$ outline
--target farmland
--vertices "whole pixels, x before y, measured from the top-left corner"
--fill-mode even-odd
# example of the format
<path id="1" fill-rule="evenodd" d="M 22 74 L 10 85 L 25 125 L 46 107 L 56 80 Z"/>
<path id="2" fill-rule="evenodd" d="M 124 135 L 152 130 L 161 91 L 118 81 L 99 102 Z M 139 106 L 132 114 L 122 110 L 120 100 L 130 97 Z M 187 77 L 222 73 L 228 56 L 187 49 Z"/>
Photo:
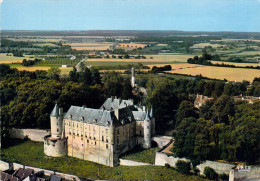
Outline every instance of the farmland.
<path id="1" fill-rule="evenodd" d="M 202 76 L 214 79 L 222 79 L 220 80 L 226 79 L 232 81 L 237 81 L 241 82 L 244 80 L 246 80 L 252 82 L 254 78 L 259 76 L 260 74 L 260 70 L 253 69 L 235 68 L 220 67 L 210 66 L 200 66 L 202 67 L 188 68 L 180 69 L 168 71 L 169 73 L 186 74 L 194 76 L 199 75 L 201 74 Z"/>
<path id="2" fill-rule="evenodd" d="M 67 44 L 65 45 L 69 45 L 73 48 L 71 49 L 80 50 L 106 50 L 110 48 L 111 45 L 112 47 L 113 43 L 69 43 L 71 44 Z"/>
<path id="3" fill-rule="evenodd" d="M 7 64 L 16 63 L 20 63 L 24 60 L 23 59 L 31 60 L 29 59 L 34 59 L 34 56 L 32 55 L 28 56 L 30 55 L 24 55 L 24 57 L 15 57 L 11 55 L 10 56 L 5 53 L 0 53 L 0 64 Z"/>
<path id="4" fill-rule="evenodd" d="M 15 67 L 20 71 L 24 71 L 22 70 L 29 71 L 44 70 L 47 71 L 49 69 L 51 68 L 49 67 L 39 67 L 36 66 L 32 67 Z"/>
<path id="5" fill-rule="evenodd" d="M 254 66 L 252 67 L 260 66 L 260 64 L 254 63 L 237 63 L 231 62 L 217 61 L 210 61 L 214 64 L 222 64 L 223 63 L 229 65 L 233 65 L 242 67 L 249 66 Z"/>

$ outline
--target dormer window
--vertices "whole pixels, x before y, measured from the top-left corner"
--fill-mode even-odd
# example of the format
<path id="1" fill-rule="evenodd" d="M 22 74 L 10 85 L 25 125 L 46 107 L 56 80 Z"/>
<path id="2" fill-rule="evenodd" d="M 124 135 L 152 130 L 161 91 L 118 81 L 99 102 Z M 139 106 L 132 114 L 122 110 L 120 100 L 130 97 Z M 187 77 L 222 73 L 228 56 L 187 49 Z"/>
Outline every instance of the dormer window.
<path id="1" fill-rule="evenodd" d="M 84 121 L 84 117 L 81 117 L 81 121 Z"/>
<path id="2" fill-rule="evenodd" d="M 71 115 L 70 113 L 69 118 L 72 119 L 72 114 Z"/>

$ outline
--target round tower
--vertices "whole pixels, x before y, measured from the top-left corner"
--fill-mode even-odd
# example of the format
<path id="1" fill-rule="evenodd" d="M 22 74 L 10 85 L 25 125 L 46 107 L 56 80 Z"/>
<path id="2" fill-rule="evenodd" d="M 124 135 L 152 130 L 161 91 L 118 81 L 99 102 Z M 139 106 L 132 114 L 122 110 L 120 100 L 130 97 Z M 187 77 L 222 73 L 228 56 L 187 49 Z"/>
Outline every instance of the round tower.
<path id="1" fill-rule="evenodd" d="M 63 109 L 61 108 L 56 104 L 50 116 L 51 132 L 51 137 L 54 138 L 60 138 L 62 137 L 63 129 Z"/>
<path id="2" fill-rule="evenodd" d="M 54 107 L 53 111 L 51 113 L 50 117 L 51 131 L 51 135 L 48 135 L 44 137 L 44 153 L 49 156 L 55 157 L 59 157 L 64 156 L 67 154 L 67 139 L 65 138 L 64 137 L 63 114 L 63 109 L 58 107 L 57 103 Z"/>
<path id="3" fill-rule="evenodd" d="M 147 111 L 146 116 L 144 120 L 144 137 L 143 148 L 147 149 L 150 148 L 151 148 L 151 125 L 152 127 L 151 122 L 151 120 L 148 113 Z"/>

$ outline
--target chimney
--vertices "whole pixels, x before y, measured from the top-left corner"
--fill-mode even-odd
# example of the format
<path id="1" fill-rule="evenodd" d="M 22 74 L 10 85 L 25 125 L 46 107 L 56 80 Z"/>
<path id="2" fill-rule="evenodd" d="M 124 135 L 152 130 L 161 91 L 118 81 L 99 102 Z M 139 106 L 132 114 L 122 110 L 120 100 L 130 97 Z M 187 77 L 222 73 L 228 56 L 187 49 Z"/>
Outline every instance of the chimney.
<path id="1" fill-rule="evenodd" d="M 59 108 L 59 115 L 62 116 L 63 116 L 63 108 Z"/>

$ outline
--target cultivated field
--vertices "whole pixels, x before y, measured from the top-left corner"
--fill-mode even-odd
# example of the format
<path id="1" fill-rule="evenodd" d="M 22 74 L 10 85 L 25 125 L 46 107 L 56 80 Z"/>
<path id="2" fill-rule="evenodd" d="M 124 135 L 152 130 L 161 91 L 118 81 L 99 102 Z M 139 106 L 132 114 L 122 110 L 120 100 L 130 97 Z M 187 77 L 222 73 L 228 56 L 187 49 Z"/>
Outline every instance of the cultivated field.
<path id="1" fill-rule="evenodd" d="M 114 43 L 108 43 L 104 42 L 106 43 L 74 43 L 66 44 L 64 45 L 69 45 L 73 48 L 71 49 L 82 50 L 106 50 L 110 48 L 113 44 Z"/>
<path id="2" fill-rule="evenodd" d="M 169 63 L 167 62 L 172 63 L 174 62 L 179 63 L 186 63 L 188 58 L 192 58 L 194 55 L 176 54 L 161 54 L 157 55 L 143 55 L 146 56 L 146 59 L 127 59 L 109 58 L 98 58 L 88 59 L 85 61 L 100 62 L 129 62 L 129 63 L 133 62 L 148 63 L 150 62 Z"/>
<path id="3" fill-rule="evenodd" d="M 133 48 L 131 49 L 139 48 L 143 48 L 147 46 L 147 44 L 142 44 L 138 43 L 140 44 L 136 43 L 127 43 L 123 44 L 120 44 L 116 47 L 125 48 Z"/>
<path id="4" fill-rule="evenodd" d="M 43 70 L 47 71 L 47 70 L 51 68 L 49 67 L 15 67 L 20 71 L 24 71 L 22 70 L 29 71 Z"/>
<path id="5" fill-rule="evenodd" d="M 172 69 L 181 69 L 190 68 L 201 67 L 205 65 L 187 64 L 189 63 L 181 63 L 179 64 L 158 64 L 146 65 L 151 68 L 154 66 L 161 67 L 162 67 L 166 65 L 171 65 Z"/>
<path id="6" fill-rule="evenodd" d="M 24 55 L 24 57 L 17 57 L 11 56 L 7 56 L 6 53 L 0 53 L 0 64 L 7 64 L 16 63 L 20 63 L 24 60 L 23 59 L 31 60 L 29 59 L 34 59 L 34 55 Z M 33 58 L 30 58 L 31 57 Z"/>
<path id="7" fill-rule="evenodd" d="M 244 80 L 246 80 L 252 82 L 252 81 L 255 77 L 259 77 L 260 73 L 260 70 L 255 69 L 235 68 L 220 67 L 210 66 L 200 66 L 202 67 L 188 68 L 180 69 L 168 71 L 168 72 L 172 73 L 185 74 L 194 76 L 199 75 L 201 74 L 202 76 L 210 78 L 221 79 L 221 80 L 226 79 L 232 81 L 236 81 L 241 82 Z"/>
<path id="8" fill-rule="evenodd" d="M 59 68 L 61 71 L 61 75 L 69 75 L 69 72 L 73 70 L 73 67 L 61 67 Z"/>
<path id="9" fill-rule="evenodd" d="M 198 44 L 194 44 L 194 45 L 190 47 L 192 48 L 203 48 L 207 46 L 210 46 L 214 48 L 223 47 L 227 45 L 216 44 L 206 43 L 199 43 Z"/>
<path id="10" fill-rule="evenodd" d="M 20 38 L 7 38 L 10 40 L 15 41 L 19 41 L 34 42 L 56 42 L 65 41 L 64 39 L 58 38 L 43 38 L 39 37 L 31 38 L 27 37 L 29 38 L 25 37 L 27 38 L 18 37 Z"/>
<path id="11" fill-rule="evenodd" d="M 216 61 L 210 61 L 214 64 L 218 64 L 216 63 L 221 64 L 223 63 L 229 65 L 233 65 L 242 67 L 249 66 L 254 66 L 252 67 L 260 66 L 260 64 L 254 63 L 238 63 L 230 62 Z"/>
<path id="12" fill-rule="evenodd" d="M 247 56 L 260 55 L 260 51 L 246 51 L 242 52 L 233 54 L 228 54 L 231 56 Z"/>

